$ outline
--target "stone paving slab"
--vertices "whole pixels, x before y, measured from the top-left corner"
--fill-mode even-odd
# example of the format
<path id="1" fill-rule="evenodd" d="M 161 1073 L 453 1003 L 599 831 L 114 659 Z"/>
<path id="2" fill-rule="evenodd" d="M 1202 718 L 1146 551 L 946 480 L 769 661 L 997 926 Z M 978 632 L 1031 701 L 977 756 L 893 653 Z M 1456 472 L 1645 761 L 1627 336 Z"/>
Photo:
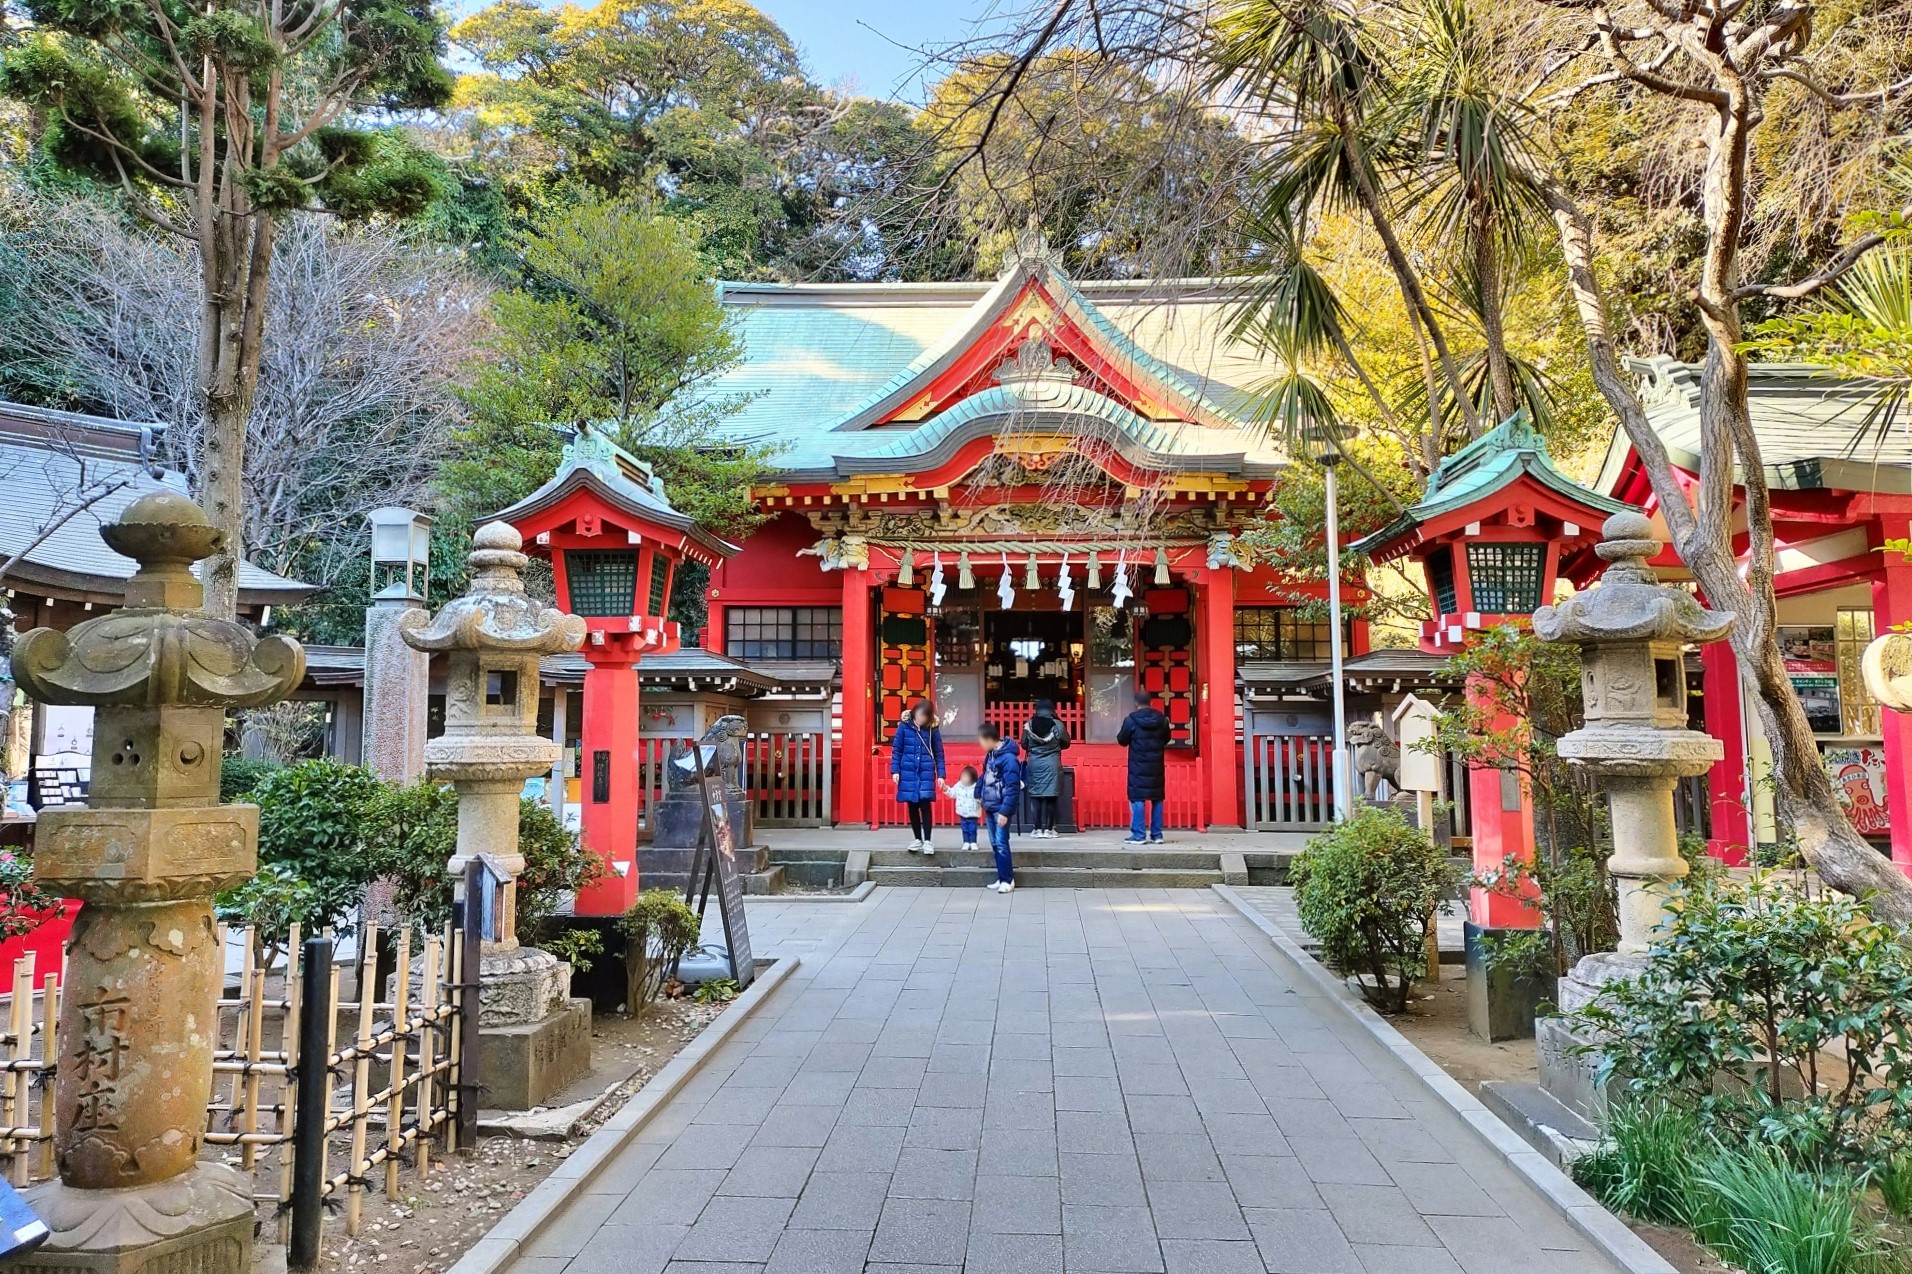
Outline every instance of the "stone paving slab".
<path id="1" fill-rule="evenodd" d="M 756 950 L 800 954 L 802 964 L 572 1206 L 526 1244 L 514 1274 L 762 1274 L 903 1271 L 1264 1274 L 1609 1274 L 1616 1269 L 1394 1056 L 1332 1005 L 1248 922 L 1210 892 L 1135 890 L 974 891 L 883 889 L 855 907 L 804 908 L 753 897 L 748 904 Z"/>

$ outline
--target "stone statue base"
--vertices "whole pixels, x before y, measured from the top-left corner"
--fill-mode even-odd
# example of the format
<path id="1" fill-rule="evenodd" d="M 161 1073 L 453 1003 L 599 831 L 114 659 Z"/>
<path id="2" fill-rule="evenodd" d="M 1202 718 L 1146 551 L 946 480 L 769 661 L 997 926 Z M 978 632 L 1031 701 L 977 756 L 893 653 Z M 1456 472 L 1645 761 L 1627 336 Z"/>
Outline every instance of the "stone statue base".
<path id="1" fill-rule="evenodd" d="M 665 888 L 681 891 L 687 887 L 703 820 L 703 809 L 695 789 L 678 789 L 658 805 L 653 840 L 639 847 L 637 861 L 640 889 Z M 736 836 L 737 870 L 743 877 L 746 893 L 773 893 L 777 882 L 771 876 L 767 849 L 751 846 L 748 840 L 750 802 L 743 792 L 732 788 L 728 794 L 730 822 Z"/>
<path id="2" fill-rule="evenodd" d="M 493 1109 L 520 1110 L 545 1104 L 551 1096 L 588 1074 L 591 1068 L 591 1008 L 589 1000 L 570 998 L 572 967 L 551 954 L 533 947 L 488 950 L 481 959 L 479 1067 L 482 1106 Z"/>
<path id="3" fill-rule="evenodd" d="M 202 1163 L 176 1177 L 152 1185 L 106 1190 L 73 1189 L 54 1179 L 25 1192 L 29 1203 L 51 1228 L 52 1236 L 36 1251 L 8 1263 L 9 1274 L 93 1271 L 102 1274 L 253 1274 L 255 1212 L 248 1184 L 233 1170 L 222 1165 Z"/>

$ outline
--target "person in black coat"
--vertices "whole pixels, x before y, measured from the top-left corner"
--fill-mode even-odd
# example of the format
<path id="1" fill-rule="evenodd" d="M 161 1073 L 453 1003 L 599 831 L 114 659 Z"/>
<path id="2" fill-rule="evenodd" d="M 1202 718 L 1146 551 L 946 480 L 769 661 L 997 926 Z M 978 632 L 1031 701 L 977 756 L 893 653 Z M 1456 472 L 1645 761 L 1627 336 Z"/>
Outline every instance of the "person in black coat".
<path id="1" fill-rule="evenodd" d="M 1124 843 L 1162 843 L 1165 788 L 1165 755 L 1170 736 L 1170 724 L 1165 714 L 1155 707 L 1149 691 L 1137 689 L 1135 696 L 1136 708 L 1124 721 L 1117 735 L 1117 743 L 1128 748 L 1127 792 L 1132 812 L 1131 831 Z M 1145 813 L 1150 816 L 1145 835 Z"/>
<path id="2" fill-rule="evenodd" d="M 1034 716 L 1025 725 L 1021 735 L 1021 746 L 1024 752 L 1024 788 L 1034 826 L 1031 835 L 1036 838 L 1054 838 L 1061 779 L 1061 752 L 1071 745 L 1067 729 L 1055 714 L 1053 700 L 1041 699 L 1036 702 Z"/>

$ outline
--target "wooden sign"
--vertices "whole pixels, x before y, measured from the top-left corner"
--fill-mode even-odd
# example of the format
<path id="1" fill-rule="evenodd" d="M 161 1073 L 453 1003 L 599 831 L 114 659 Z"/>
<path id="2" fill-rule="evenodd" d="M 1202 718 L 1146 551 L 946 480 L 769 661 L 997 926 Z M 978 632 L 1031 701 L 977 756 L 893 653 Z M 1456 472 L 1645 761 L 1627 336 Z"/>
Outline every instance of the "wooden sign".
<path id="1" fill-rule="evenodd" d="M 746 921 L 743 884 L 736 862 L 738 828 L 732 825 L 727 790 L 721 775 L 708 774 L 702 743 L 692 742 L 703 814 L 699 838 L 687 884 L 686 902 L 692 903 L 701 920 L 715 884 L 723 923 L 732 975 L 740 991 L 750 985 L 755 972 Z"/>
<path id="2" fill-rule="evenodd" d="M 1439 793 L 1442 788 L 1442 757 L 1424 749 L 1435 736 L 1440 711 L 1435 705 L 1410 694 L 1396 707 L 1393 714 L 1400 751 L 1399 770 L 1399 787 L 1405 791 Z"/>

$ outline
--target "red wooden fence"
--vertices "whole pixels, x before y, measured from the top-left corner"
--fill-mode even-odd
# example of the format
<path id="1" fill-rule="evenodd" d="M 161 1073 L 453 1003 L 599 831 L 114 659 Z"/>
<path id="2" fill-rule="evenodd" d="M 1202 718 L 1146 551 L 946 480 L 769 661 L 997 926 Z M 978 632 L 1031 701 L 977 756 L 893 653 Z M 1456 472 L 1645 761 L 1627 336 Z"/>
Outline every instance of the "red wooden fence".
<path id="1" fill-rule="evenodd" d="M 1130 806 L 1127 796 L 1127 750 L 1114 744 L 1074 744 L 1063 754 L 1063 763 L 1075 773 L 1075 817 L 1077 826 L 1084 829 L 1126 828 L 1130 822 Z M 1204 758 L 1183 750 L 1171 750 L 1167 759 L 1165 823 L 1169 828 L 1205 830 L 1207 814 L 1204 803 Z M 871 759 L 872 827 L 906 826 L 908 812 L 894 798 L 894 785 L 890 777 L 888 750 L 884 747 Z M 952 781 L 965 765 L 981 768 L 981 750 L 978 744 L 945 744 L 947 769 Z M 954 826 L 956 819 L 953 804 L 946 795 L 939 795 L 934 806 L 937 826 Z M 853 811 L 838 811 L 838 819 L 854 819 Z"/>

